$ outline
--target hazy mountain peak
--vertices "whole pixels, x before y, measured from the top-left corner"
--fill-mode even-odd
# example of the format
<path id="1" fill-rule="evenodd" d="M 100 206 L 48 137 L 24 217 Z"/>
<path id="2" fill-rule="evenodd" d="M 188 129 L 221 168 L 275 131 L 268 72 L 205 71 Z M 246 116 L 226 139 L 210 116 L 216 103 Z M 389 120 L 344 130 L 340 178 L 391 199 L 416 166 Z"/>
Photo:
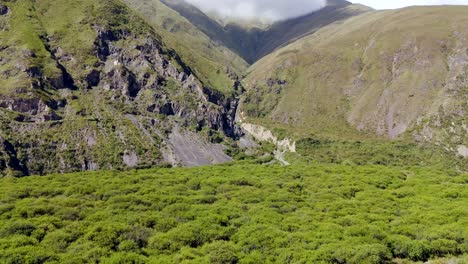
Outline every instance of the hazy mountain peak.
<path id="1" fill-rule="evenodd" d="M 326 6 L 327 2 L 326 0 L 278 0 L 274 1 L 266 0 L 224 0 L 220 1 L 204 0 L 185 0 L 198 8 L 208 14 L 212 13 L 224 20 L 231 20 L 233 19 L 245 21 L 261 21 L 265 23 L 279 21 L 304 15 L 318 10 Z"/>

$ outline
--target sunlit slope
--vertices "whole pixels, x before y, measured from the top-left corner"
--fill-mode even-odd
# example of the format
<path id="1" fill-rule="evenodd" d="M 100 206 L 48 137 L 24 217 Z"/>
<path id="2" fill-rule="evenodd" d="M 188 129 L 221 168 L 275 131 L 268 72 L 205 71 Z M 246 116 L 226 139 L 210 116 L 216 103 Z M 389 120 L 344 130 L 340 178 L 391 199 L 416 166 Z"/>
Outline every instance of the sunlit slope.
<path id="1" fill-rule="evenodd" d="M 329 26 L 270 55 L 253 65 L 246 80 L 248 91 L 242 110 L 246 117 L 260 118 L 261 122 L 287 125 L 291 131 L 298 130 L 344 136 L 358 131 L 390 138 L 398 138 L 407 135 L 412 139 L 443 143 L 447 148 L 454 151 L 467 144 L 468 52 L 468 7 L 462 6 L 440 7 L 416 7 L 390 11 L 372 12 Z"/>

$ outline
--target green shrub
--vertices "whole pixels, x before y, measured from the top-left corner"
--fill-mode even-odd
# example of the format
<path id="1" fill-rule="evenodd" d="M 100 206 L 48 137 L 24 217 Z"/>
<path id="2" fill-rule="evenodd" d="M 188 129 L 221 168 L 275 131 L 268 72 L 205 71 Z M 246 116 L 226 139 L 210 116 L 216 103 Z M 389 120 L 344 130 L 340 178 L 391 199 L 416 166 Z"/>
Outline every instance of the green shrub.
<path id="1" fill-rule="evenodd" d="M 12 235 L 20 235 L 31 236 L 32 233 L 36 230 L 36 226 L 29 222 L 27 221 L 21 220 L 19 221 L 11 222 L 3 226 L 0 233 L 2 237 Z"/>
<path id="2" fill-rule="evenodd" d="M 137 263 L 375 263 L 388 263 L 395 259 L 401 259 L 401 263 L 468 254 L 467 230 L 465 225 L 467 197 L 466 174 L 433 168 L 411 167 L 400 168 L 369 165 L 293 165 L 288 167 L 242 163 L 210 167 L 139 170 L 124 172 L 102 172 L 15 179 L 0 179 L 0 204 L 6 208 L 0 220 L 0 263 Z"/>
<path id="3" fill-rule="evenodd" d="M 212 243 L 205 245 L 203 249 L 205 254 L 209 256 L 210 262 L 212 264 L 234 264 L 238 263 L 238 258 L 235 247 L 232 243 L 225 241 L 216 241 Z"/>

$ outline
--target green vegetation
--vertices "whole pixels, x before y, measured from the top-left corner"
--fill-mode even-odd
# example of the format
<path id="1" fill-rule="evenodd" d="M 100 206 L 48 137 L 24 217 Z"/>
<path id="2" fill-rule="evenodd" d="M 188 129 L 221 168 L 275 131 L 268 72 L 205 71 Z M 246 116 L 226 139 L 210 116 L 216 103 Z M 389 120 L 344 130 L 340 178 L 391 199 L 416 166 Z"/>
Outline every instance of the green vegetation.
<path id="1" fill-rule="evenodd" d="M 457 169 L 461 171 L 468 171 L 468 164 L 464 158 L 460 157 L 456 157 L 448 151 L 431 145 L 419 144 L 402 141 L 364 140 L 349 141 L 345 140 L 341 141 L 313 138 L 303 138 L 296 142 L 297 146 L 297 154 L 290 154 L 288 159 L 295 163 L 303 163 L 307 164 L 314 163 L 332 163 L 345 164 L 366 165 L 403 166 L 424 166 Z"/>
<path id="2" fill-rule="evenodd" d="M 0 179 L 0 262 L 5 263 L 389 263 L 407 263 L 442 258 L 448 260 L 454 257 L 462 263 L 468 259 L 462 255 L 468 254 L 468 214 L 466 206 L 468 202 L 468 175 L 448 170 L 415 167 L 401 168 L 374 166 L 319 165 L 285 167 L 242 164 L 187 169 L 159 169 L 123 172 L 80 173 L 37 177 Z"/>

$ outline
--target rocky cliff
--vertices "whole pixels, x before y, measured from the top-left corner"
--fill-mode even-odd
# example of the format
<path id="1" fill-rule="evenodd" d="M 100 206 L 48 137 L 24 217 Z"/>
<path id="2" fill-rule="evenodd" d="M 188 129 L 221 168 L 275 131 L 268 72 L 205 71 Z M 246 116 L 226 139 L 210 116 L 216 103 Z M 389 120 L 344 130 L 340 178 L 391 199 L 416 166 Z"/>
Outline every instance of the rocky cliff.
<path id="1" fill-rule="evenodd" d="M 180 154 L 188 155 L 192 152 L 200 153 L 200 144 L 208 157 L 214 152 L 221 159 L 204 159 L 194 165 L 206 164 L 229 160 L 222 152 L 223 147 L 215 144 L 236 137 L 235 115 L 238 101 L 237 80 L 233 74 L 228 87 L 212 87 L 206 84 L 191 66 L 183 61 L 176 51 L 166 46 L 155 28 L 149 25 L 129 8 L 118 1 L 81 1 L 73 6 L 67 1 L 40 1 L 19 0 L 2 4 L 1 22 L 4 28 L 0 35 L 2 46 L 0 50 L 1 71 L 0 114 L 0 170 L 4 174 L 24 175 L 71 171 L 150 166 L 167 163 L 186 165 Z M 173 143 L 180 133 L 191 133 L 191 141 L 184 150 Z M 225 66 L 219 68 L 220 73 L 229 76 Z"/>

